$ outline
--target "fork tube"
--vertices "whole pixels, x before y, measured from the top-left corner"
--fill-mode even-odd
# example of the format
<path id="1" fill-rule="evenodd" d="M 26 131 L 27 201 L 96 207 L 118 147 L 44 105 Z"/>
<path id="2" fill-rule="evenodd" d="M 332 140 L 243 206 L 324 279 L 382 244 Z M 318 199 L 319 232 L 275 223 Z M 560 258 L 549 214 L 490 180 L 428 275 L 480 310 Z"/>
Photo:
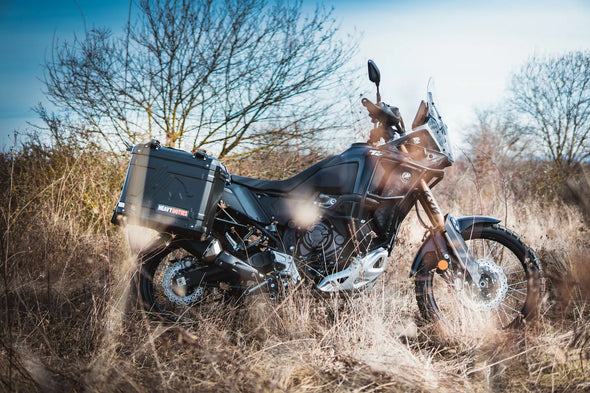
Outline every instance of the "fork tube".
<path id="1" fill-rule="evenodd" d="M 434 197 L 430 188 L 424 180 L 425 179 L 420 179 L 420 185 L 422 190 L 422 194 L 420 195 L 419 199 L 431 222 L 435 229 L 440 230 L 444 232 L 444 217 L 439 206 Z M 408 153 L 407 149 L 403 144 L 398 148 L 404 153 Z"/>
<path id="2" fill-rule="evenodd" d="M 462 270 L 467 270 L 470 276 L 477 282 L 479 281 L 479 274 L 477 270 L 477 266 L 474 262 L 473 258 L 470 253 L 460 235 L 457 231 L 458 238 L 456 238 L 454 242 L 449 235 L 445 227 L 445 220 L 440 208 L 434 197 L 430 188 L 422 178 L 420 184 L 423 193 L 418 197 L 431 222 L 435 231 L 441 231 L 438 233 L 442 233 L 444 239 L 452 254 L 455 256 L 458 263 Z M 461 253 L 459 252 L 456 245 L 460 246 Z M 447 259 L 447 255 L 443 258 Z"/>
<path id="3" fill-rule="evenodd" d="M 422 190 L 422 194 L 420 195 L 419 199 L 432 224 L 435 229 L 444 231 L 444 217 L 439 206 L 434 197 L 430 188 L 422 178 L 420 181 L 420 186 Z"/>

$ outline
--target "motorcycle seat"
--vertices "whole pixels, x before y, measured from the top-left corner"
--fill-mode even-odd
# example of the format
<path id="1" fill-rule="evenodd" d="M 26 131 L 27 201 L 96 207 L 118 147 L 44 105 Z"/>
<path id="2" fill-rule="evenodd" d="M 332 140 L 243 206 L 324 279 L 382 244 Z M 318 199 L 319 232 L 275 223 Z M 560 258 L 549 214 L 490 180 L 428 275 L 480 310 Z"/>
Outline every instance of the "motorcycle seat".
<path id="1" fill-rule="evenodd" d="M 235 175 L 231 176 L 232 182 L 258 191 L 267 192 L 274 192 L 285 193 L 290 192 L 303 183 L 325 166 L 331 161 L 335 159 L 334 155 L 333 157 L 329 157 L 319 162 L 290 178 L 276 181 L 259 179 Z"/>

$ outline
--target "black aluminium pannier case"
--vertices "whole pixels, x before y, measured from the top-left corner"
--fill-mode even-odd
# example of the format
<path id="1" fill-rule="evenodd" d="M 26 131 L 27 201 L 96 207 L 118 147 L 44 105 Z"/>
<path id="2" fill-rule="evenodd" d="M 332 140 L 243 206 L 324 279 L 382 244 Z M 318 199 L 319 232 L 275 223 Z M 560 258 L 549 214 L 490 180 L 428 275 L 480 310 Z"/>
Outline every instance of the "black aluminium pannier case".
<path id="1" fill-rule="evenodd" d="M 224 166 L 216 159 L 201 152 L 191 153 L 161 146 L 159 142 L 155 141 L 136 145 L 132 150 L 132 155 L 122 193 L 111 220 L 115 224 L 120 224 L 124 221 L 129 224 L 145 226 L 159 230 L 179 233 L 194 232 L 210 234 L 217 206 L 222 194 L 224 186 L 229 176 Z"/>

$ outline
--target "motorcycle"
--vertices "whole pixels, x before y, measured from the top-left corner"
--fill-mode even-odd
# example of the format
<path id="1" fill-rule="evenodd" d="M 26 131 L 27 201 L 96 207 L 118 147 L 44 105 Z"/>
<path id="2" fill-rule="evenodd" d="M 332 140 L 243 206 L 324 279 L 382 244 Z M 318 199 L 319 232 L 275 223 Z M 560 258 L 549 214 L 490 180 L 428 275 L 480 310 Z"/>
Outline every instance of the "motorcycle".
<path id="1" fill-rule="evenodd" d="M 427 320 L 451 320 L 455 314 L 464 318 L 464 311 L 479 313 L 502 328 L 520 325 L 536 315 L 542 291 L 542 269 L 534 251 L 522 242 L 517 234 L 499 225 L 500 219 L 483 216 L 453 217 L 443 214 L 432 192 L 454 160 L 447 130 L 430 92 L 420 106 L 410 130 L 406 131 L 399 109 L 381 102 L 379 90 L 380 73 L 374 61 L 368 60 L 369 78 L 377 87 L 377 104 L 363 97 L 362 102 L 375 126 L 367 143 L 354 143 L 343 153 L 329 157 L 287 180 L 271 181 L 231 175 L 219 161 L 202 151 L 191 153 L 164 147 L 156 140 L 131 147 L 132 156 L 120 199 L 113 214 L 112 223 L 122 225 L 132 223 L 156 229 L 161 235 L 138 254 L 138 292 L 147 310 L 172 321 L 217 305 L 221 299 L 264 293 L 275 299 L 307 283 L 321 293 L 370 290 L 385 270 L 402 222 L 414 206 L 426 233 L 425 238 L 412 263 L 410 277 L 414 279 L 416 299 L 422 316 Z M 426 214 L 427 221 L 419 214 L 418 203 Z"/>

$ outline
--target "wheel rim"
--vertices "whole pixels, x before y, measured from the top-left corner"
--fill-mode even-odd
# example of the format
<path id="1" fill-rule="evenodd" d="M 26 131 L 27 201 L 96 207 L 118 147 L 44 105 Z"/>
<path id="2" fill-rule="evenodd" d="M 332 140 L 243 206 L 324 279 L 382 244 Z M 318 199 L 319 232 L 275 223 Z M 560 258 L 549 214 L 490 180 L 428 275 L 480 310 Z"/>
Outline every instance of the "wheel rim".
<path id="1" fill-rule="evenodd" d="M 432 291 L 431 301 L 440 318 L 454 324 L 463 324 L 467 321 L 474 322 L 480 322 L 500 328 L 505 328 L 522 318 L 524 308 L 527 300 L 528 290 L 528 279 L 527 272 L 523 263 L 524 255 L 520 259 L 516 247 L 502 243 L 494 238 L 481 238 L 465 240 L 474 258 L 483 265 L 483 280 L 487 279 L 491 286 L 490 291 L 469 291 L 470 287 L 475 284 L 463 283 L 462 289 L 457 291 L 456 287 L 451 286 L 439 275 L 433 272 L 430 276 L 429 285 Z M 481 292 L 490 296 L 486 299 L 481 298 Z"/>

